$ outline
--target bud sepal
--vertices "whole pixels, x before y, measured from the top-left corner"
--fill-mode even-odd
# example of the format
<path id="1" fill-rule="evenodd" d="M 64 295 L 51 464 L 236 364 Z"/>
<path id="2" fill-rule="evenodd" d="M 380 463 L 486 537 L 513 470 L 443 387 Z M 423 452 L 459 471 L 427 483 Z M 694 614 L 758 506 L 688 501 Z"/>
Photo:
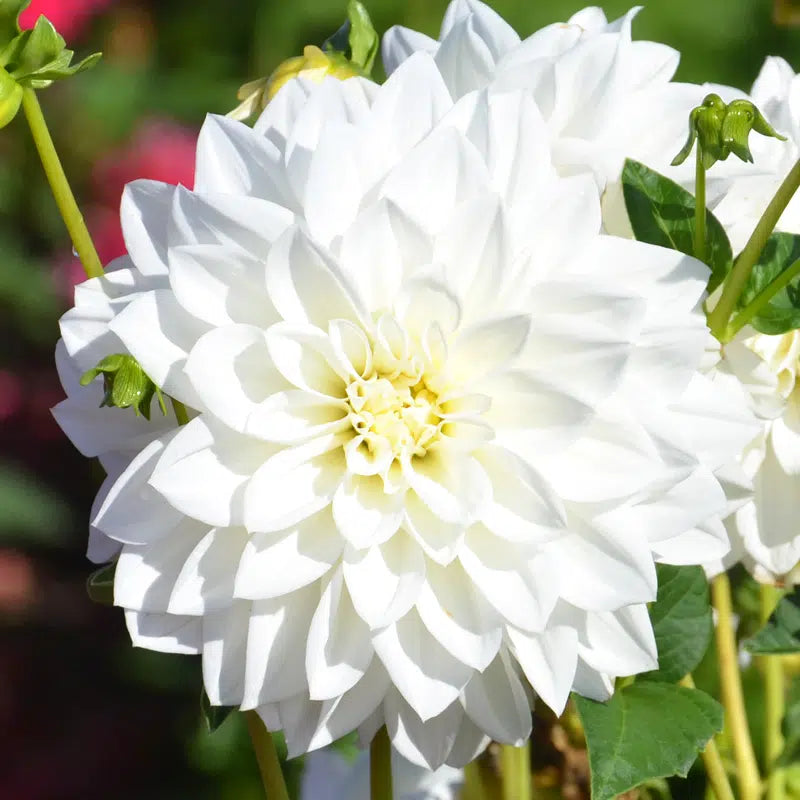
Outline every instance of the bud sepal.
<path id="1" fill-rule="evenodd" d="M 87 386 L 99 376 L 103 376 L 105 395 L 99 407 L 134 408 L 136 415 L 150 419 L 152 399 L 156 395 L 161 413 L 166 417 L 167 409 L 163 394 L 160 389 L 146 374 L 135 358 L 125 354 L 112 354 L 102 359 L 97 366 L 84 373 L 79 381 L 82 386 Z"/>

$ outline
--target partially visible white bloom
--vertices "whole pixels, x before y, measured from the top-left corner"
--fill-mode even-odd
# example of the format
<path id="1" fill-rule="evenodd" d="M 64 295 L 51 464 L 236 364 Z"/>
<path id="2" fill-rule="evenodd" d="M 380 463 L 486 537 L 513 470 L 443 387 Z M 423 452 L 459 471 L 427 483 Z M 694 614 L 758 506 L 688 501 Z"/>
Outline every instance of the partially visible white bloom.
<path id="1" fill-rule="evenodd" d="M 307 757 L 304 768 L 301 791 L 301 800 L 369 800 L 369 756 L 365 753 L 360 755 L 354 763 L 348 764 L 342 756 L 331 749 L 315 751 Z M 392 755 L 392 777 L 395 800 L 456 800 L 464 779 L 463 771 L 445 765 L 434 771 L 413 764 L 394 751 Z"/>
<path id="2" fill-rule="evenodd" d="M 700 304 L 707 267 L 674 251 L 602 235 L 597 187 L 589 176 L 558 178 L 550 160 L 548 129 L 528 92 L 482 90 L 453 101 L 432 58 L 419 53 L 400 66 L 382 88 L 363 80 L 287 83 L 253 129 L 223 118 L 209 117 L 199 140 L 195 191 L 145 181 L 131 185 L 123 200 L 123 225 L 130 256 L 143 279 L 156 282 L 106 324 L 163 390 L 199 413 L 189 425 L 151 438 L 105 495 L 93 523 L 123 547 L 116 570 L 115 602 L 125 608 L 133 643 L 154 649 L 202 654 L 205 687 L 212 703 L 258 709 L 270 729 L 283 728 L 292 755 L 323 746 L 356 728 L 367 743 L 383 723 L 400 753 L 425 767 L 466 764 L 492 739 L 519 744 L 529 736 L 535 696 L 560 713 L 571 689 L 601 700 L 612 694 L 614 678 L 655 668 L 656 647 L 645 604 L 656 597 L 655 561 L 687 565 L 723 557 L 729 545 L 719 517 L 728 503 L 717 473 L 753 437 L 747 415 L 698 371 L 707 335 Z"/>
<path id="3" fill-rule="evenodd" d="M 753 136 L 752 147 L 758 175 L 740 177 L 726 186 L 723 198 L 714 207 L 714 213 L 726 229 L 736 254 L 742 249 L 764 211 L 785 177 L 800 156 L 800 78 L 783 58 L 768 56 L 752 88 L 751 99 L 775 128 L 789 139 L 785 142 Z M 800 234 L 800 199 L 796 194 L 778 221 L 777 230 Z"/>
<path id="4" fill-rule="evenodd" d="M 800 560 L 800 530 L 797 523 L 798 498 L 800 494 L 800 384 L 797 379 L 800 368 L 800 330 L 778 335 L 765 335 L 746 327 L 735 340 L 722 348 L 723 358 L 716 370 L 735 377 L 746 392 L 760 423 L 761 430 L 742 452 L 740 463 L 754 487 L 754 495 L 726 520 L 732 543 L 732 553 L 724 562 L 706 565 L 711 575 L 740 559 L 760 582 L 784 581 Z"/>

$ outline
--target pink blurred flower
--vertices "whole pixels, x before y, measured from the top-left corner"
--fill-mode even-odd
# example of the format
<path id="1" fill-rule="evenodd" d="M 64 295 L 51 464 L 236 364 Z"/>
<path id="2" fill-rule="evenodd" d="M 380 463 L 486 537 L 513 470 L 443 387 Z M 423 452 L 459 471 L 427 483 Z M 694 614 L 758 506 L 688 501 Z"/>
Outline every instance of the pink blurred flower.
<path id="1" fill-rule="evenodd" d="M 103 265 L 126 253 L 119 217 L 119 207 L 125 184 L 140 178 L 157 180 L 192 188 L 194 183 L 194 167 L 197 132 L 167 120 L 151 120 L 143 122 L 137 129 L 129 142 L 99 158 L 92 171 L 92 203 L 86 211 L 87 224 Z M 56 265 L 55 279 L 58 292 L 71 302 L 73 286 L 86 278 L 78 258 L 70 258 L 67 264 L 62 262 Z"/>
<path id="2" fill-rule="evenodd" d="M 46 16 L 59 32 L 68 42 L 82 33 L 94 15 L 113 4 L 116 0 L 32 0 L 31 5 L 20 15 L 20 24 L 22 29 L 32 28 L 40 15 Z"/>

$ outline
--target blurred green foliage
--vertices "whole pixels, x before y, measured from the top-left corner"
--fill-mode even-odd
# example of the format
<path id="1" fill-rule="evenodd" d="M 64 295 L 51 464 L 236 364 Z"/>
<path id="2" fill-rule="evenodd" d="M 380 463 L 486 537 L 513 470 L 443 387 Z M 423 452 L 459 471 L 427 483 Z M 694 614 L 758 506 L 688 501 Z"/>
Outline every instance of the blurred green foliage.
<path id="1" fill-rule="evenodd" d="M 59 315 L 69 306 L 70 286 L 79 273 L 21 117 L 0 133 L 0 529 L 0 730 L 14 730 L 13 742 L 4 746 L 0 796 L 22 800 L 183 800 L 255 800 L 262 796 L 242 719 L 235 713 L 212 735 L 203 728 L 198 700 L 200 679 L 198 660 L 131 649 L 120 610 L 90 604 L 84 584 L 91 567 L 84 558 L 88 511 L 101 474 L 73 450 L 50 418 L 49 408 L 61 398 L 52 358 Z M 95 236 L 105 236 L 116 215 L 122 181 L 155 176 L 170 156 L 154 157 L 131 149 L 143 120 L 174 121 L 196 132 L 207 112 L 224 113 L 235 106 L 238 86 L 264 75 L 308 44 L 322 44 L 344 21 L 346 0 L 169 0 L 117 0 L 96 16 L 70 46 L 79 58 L 101 49 L 105 56 L 96 69 L 50 88 L 41 98 L 58 150 Z M 667 43 L 683 52 L 678 79 L 750 86 L 766 54 L 782 55 L 800 69 L 800 31 L 775 26 L 770 0 L 663 0 L 649 3 L 634 22 L 634 36 Z M 379 34 L 394 23 L 437 35 L 446 0 L 372 0 L 366 4 Z M 582 6 L 577 0 L 496 0 L 493 5 L 523 36 L 550 22 L 564 20 Z M 690 776 L 689 782 L 670 782 L 674 797 L 701 797 L 703 783 Z M 714 690 L 713 647 L 698 673 L 698 685 Z M 760 705 L 757 667 L 747 671 L 748 701 L 755 711 Z M 604 7 L 610 19 L 627 12 L 629 0 L 609 0 Z M 289 776 L 296 787 L 302 764 L 292 761 Z M 742 628 L 748 633 L 752 623 L 745 609 Z"/>

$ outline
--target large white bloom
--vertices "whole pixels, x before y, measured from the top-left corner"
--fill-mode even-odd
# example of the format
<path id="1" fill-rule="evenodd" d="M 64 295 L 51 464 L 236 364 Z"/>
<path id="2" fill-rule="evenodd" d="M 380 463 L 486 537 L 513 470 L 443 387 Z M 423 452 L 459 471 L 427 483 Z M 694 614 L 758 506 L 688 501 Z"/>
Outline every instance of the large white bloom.
<path id="1" fill-rule="evenodd" d="M 353 763 L 349 765 L 342 756 L 333 750 L 320 750 L 310 755 L 305 761 L 300 800 L 368 800 L 370 795 L 369 782 L 369 759 L 364 753 Z M 463 771 L 445 765 L 433 772 L 411 763 L 394 752 L 392 762 L 392 777 L 395 800 L 456 800 L 459 789 L 463 783 Z"/>
<path id="2" fill-rule="evenodd" d="M 655 667 L 655 648 L 645 604 L 656 596 L 654 560 L 680 564 L 720 559 L 729 545 L 718 515 L 727 501 L 715 472 L 752 438 L 746 415 L 697 372 L 707 335 L 699 305 L 708 271 L 702 264 L 676 252 L 602 235 L 596 185 L 590 177 L 558 178 L 550 161 L 548 131 L 528 92 L 470 92 L 454 104 L 431 56 L 417 53 L 380 88 L 360 79 L 287 84 L 253 130 L 231 120 L 209 117 L 199 140 L 195 191 L 149 182 L 132 184 L 123 201 L 123 224 L 130 257 L 143 280 L 159 280 L 107 324 L 163 390 L 200 413 L 187 426 L 156 437 L 139 452 L 101 501 L 93 524 L 123 546 L 116 573 L 115 602 L 125 608 L 134 643 L 158 650 L 202 653 L 205 687 L 213 703 L 258 709 L 269 727 L 284 729 L 292 754 L 322 746 L 357 727 L 366 742 L 384 722 L 399 752 L 425 767 L 466 764 L 492 739 L 519 743 L 529 735 L 534 694 L 560 713 L 572 688 L 591 697 L 608 698 L 615 677 Z"/>

